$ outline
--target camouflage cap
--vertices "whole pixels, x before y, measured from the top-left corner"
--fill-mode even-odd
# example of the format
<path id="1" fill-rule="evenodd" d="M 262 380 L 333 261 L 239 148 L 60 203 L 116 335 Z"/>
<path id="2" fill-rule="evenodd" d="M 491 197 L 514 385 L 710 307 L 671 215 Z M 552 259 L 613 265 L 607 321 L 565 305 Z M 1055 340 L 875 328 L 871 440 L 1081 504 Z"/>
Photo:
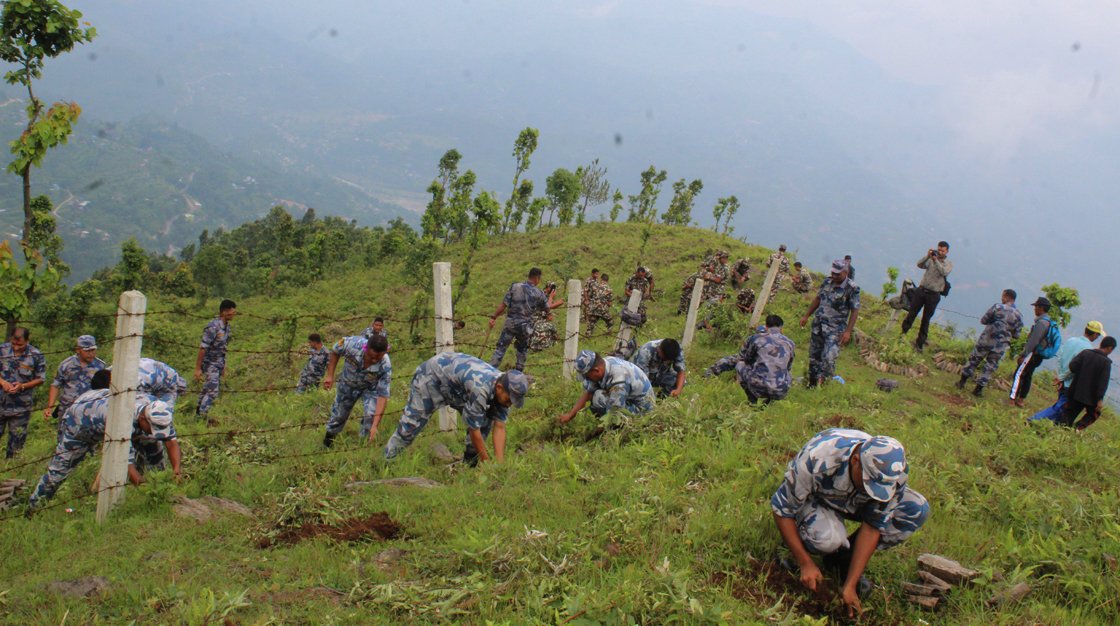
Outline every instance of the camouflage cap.
<path id="1" fill-rule="evenodd" d="M 720 257 L 725 257 L 723 258 L 729 257 L 729 252 L 726 250 L 722 249 L 718 249 L 715 253 L 715 257 L 719 258 Z"/>
<path id="2" fill-rule="evenodd" d="M 76 344 L 79 349 L 95 349 L 98 347 L 94 336 L 90 335 L 81 335 L 76 339 Z"/>
<path id="3" fill-rule="evenodd" d="M 525 396 L 528 392 L 530 384 L 527 376 L 519 370 L 509 370 L 501 376 L 497 382 L 502 384 L 503 387 L 510 396 L 513 406 L 520 408 L 523 406 Z"/>
<path id="4" fill-rule="evenodd" d="M 786 251 L 787 249 L 787 248 L 786 244 L 780 244 L 779 249 L 779 251 Z"/>
<path id="5" fill-rule="evenodd" d="M 152 428 L 152 434 L 155 439 L 169 439 L 171 435 L 171 428 L 173 416 L 173 411 L 170 405 L 160 400 L 153 400 L 144 407 Z"/>
<path id="6" fill-rule="evenodd" d="M 581 350 L 574 361 L 574 367 L 581 375 L 585 375 L 594 367 L 596 360 L 596 353 L 588 350 Z"/>
<path id="7" fill-rule="evenodd" d="M 847 262 L 842 259 L 837 259 L 832 262 L 831 267 L 831 274 L 839 274 L 849 269 Z"/>
<path id="8" fill-rule="evenodd" d="M 900 484 L 904 484 L 908 478 L 908 465 L 905 458 L 905 452 L 900 442 L 889 436 L 876 436 L 864 442 L 859 452 L 863 478 L 864 489 L 872 499 L 881 502 L 886 502 L 892 499 Z"/>

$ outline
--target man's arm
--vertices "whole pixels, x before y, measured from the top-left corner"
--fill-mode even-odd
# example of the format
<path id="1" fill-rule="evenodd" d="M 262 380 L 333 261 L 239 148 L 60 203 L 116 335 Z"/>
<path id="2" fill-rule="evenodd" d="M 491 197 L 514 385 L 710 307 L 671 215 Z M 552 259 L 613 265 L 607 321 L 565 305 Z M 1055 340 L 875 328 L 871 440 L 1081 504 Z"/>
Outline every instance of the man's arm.
<path id="1" fill-rule="evenodd" d="M 139 486 L 144 482 L 144 478 L 139 472 L 134 464 L 129 464 L 127 468 L 128 480 L 134 485 Z M 100 482 L 95 482 L 96 486 Z M 95 486 L 95 491 L 98 487 Z"/>
<path id="2" fill-rule="evenodd" d="M 775 522 L 784 542 L 791 552 L 794 559 L 800 569 L 800 582 L 809 590 L 816 591 L 818 584 L 823 581 L 823 576 L 819 568 L 812 559 L 804 545 L 798 533 L 795 518 L 782 517 L 775 512 L 774 516 Z"/>
<path id="3" fill-rule="evenodd" d="M 181 477 L 181 449 L 177 440 L 178 439 L 169 439 L 164 442 L 173 473 L 177 479 Z"/>
<path id="4" fill-rule="evenodd" d="M 369 437 L 369 441 L 372 442 L 375 440 L 383 415 L 387 402 L 387 397 L 382 396 L 377 398 L 376 401 L 375 413 L 373 417 L 373 422 Z"/>
<path id="5" fill-rule="evenodd" d="M 202 375 L 202 365 L 206 350 L 205 348 L 199 348 L 196 360 L 194 371 L 194 378 L 197 380 L 201 379 Z"/>
<path id="6" fill-rule="evenodd" d="M 808 321 L 811 315 L 819 308 L 820 304 L 820 298 L 819 294 L 815 296 L 809 308 L 805 314 L 800 321 L 800 326 L 804 327 Z"/>
<path id="7" fill-rule="evenodd" d="M 683 386 L 685 381 L 686 376 L 685 371 L 681 371 L 677 373 L 676 385 L 675 389 L 670 392 L 670 396 L 674 397 L 678 397 L 683 390 Z"/>
<path id="8" fill-rule="evenodd" d="M 55 407 L 59 390 L 59 387 L 54 384 L 51 384 L 46 407 L 43 414 L 45 418 L 50 419 L 52 412 Z"/>
<path id="9" fill-rule="evenodd" d="M 854 328 L 858 319 L 859 313 L 859 308 L 854 308 L 850 313 L 847 325 L 841 336 L 841 340 L 840 342 L 841 346 L 845 346 L 850 342 Z"/>
<path id="10" fill-rule="evenodd" d="M 1020 364 L 1031 355 L 1041 342 L 1048 330 L 1048 326 L 1040 320 L 1032 326 L 1032 328 L 1022 352 L 1018 358 Z"/>
<path id="11" fill-rule="evenodd" d="M 566 423 L 572 419 L 579 411 L 583 409 L 593 396 L 593 392 L 584 390 L 570 411 L 559 416 L 559 421 L 562 423 Z"/>
<path id="12" fill-rule="evenodd" d="M 326 390 L 330 390 L 333 385 L 335 372 L 339 358 L 338 354 L 332 351 L 329 356 L 326 375 L 323 380 L 323 388 Z"/>
<path id="13" fill-rule="evenodd" d="M 848 609 L 849 617 L 855 617 L 862 613 L 862 606 L 857 591 L 857 584 L 878 544 L 881 534 L 879 530 L 864 522 L 858 531 L 852 553 L 849 568 L 842 589 L 842 600 Z"/>
<path id="14" fill-rule="evenodd" d="M 496 319 L 505 313 L 507 307 L 504 300 L 497 308 L 494 314 L 490 317 L 489 324 L 491 328 L 495 325 Z"/>
<path id="15" fill-rule="evenodd" d="M 475 428 L 468 428 L 468 435 L 478 455 L 481 462 L 485 462 L 489 460 L 484 440 L 479 429 Z"/>
<path id="16" fill-rule="evenodd" d="M 492 433 L 494 449 L 494 454 L 496 462 L 503 462 L 504 458 L 506 442 L 506 423 L 494 420 L 492 428 Z"/>

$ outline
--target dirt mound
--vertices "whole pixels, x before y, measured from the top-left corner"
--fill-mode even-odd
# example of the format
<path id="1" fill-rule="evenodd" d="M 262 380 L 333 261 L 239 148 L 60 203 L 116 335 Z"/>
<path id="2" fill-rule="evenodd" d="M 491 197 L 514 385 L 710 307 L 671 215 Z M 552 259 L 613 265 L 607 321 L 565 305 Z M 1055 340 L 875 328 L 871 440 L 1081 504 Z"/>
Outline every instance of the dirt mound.
<path id="1" fill-rule="evenodd" d="M 847 612 L 840 601 L 838 587 L 826 578 L 813 593 L 802 586 L 798 576 L 782 568 L 777 562 L 752 560 L 746 568 L 712 574 L 711 584 L 727 587 L 733 597 L 757 606 L 771 606 L 783 598 L 792 604 L 792 608 L 804 614 L 819 617 L 828 616 L 834 623 L 847 623 Z"/>
<path id="2" fill-rule="evenodd" d="M 284 529 L 277 535 L 262 538 L 257 544 L 260 549 L 269 548 L 276 545 L 292 545 L 304 540 L 322 536 L 336 540 L 349 542 L 370 539 L 385 541 L 393 539 L 401 535 L 403 528 L 385 512 L 379 512 L 363 518 L 352 518 L 337 525 L 319 524 L 308 524 L 296 528 Z"/>

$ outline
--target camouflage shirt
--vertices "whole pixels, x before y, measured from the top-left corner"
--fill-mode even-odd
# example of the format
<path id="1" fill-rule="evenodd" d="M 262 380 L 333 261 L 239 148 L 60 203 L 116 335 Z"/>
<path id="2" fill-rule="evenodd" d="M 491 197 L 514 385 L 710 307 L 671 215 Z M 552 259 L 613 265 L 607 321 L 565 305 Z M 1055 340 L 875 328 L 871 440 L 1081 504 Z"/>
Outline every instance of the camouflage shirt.
<path id="1" fill-rule="evenodd" d="M 604 357 L 605 365 L 604 376 L 598 382 L 583 378 L 583 386 L 585 391 L 590 392 L 601 390 L 609 394 L 612 407 L 621 408 L 649 404 L 652 391 L 652 386 L 646 373 L 635 364 L 616 357 Z"/>
<path id="2" fill-rule="evenodd" d="M 324 345 L 317 349 L 308 347 L 308 361 L 300 375 L 317 380 L 322 378 L 326 371 L 329 359 L 330 352 Z"/>
<path id="3" fill-rule="evenodd" d="M 685 365 L 683 349 L 673 361 L 663 361 L 658 352 L 658 348 L 663 340 L 659 339 L 645 343 L 636 351 L 631 360 L 636 365 L 646 374 L 649 380 L 659 380 L 669 373 L 674 375 L 685 371 Z"/>
<path id="4" fill-rule="evenodd" d="M 141 358 L 138 365 L 139 379 L 138 390 L 142 392 L 161 399 L 167 398 L 170 394 L 181 395 L 186 392 L 188 383 L 177 371 L 165 363 L 149 358 Z"/>
<path id="5" fill-rule="evenodd" d="M 506 422 L 509 409 L 498 404 L 494 397 L 494 387 L 502 372 L 478 358 L 463 353 L 445 352 L 428 359 L 417 368 L 412 385 L 414 394 L 419 390 L 429 390 L 440 397 L 452 408 L 458 411 L 470 430 L 482 429 L 489 420 Z"/>
<path id="6" fill-rule="evenodd" d="M 63 440 L 71 440 L 98 447 L 104 442 L 107 416 L 112 392 L 108 389 L 86 391 L 76 399 L 63 417 Z M 177 439 L 173 421 L 166 434 L 147 434 L 139 426 L 137 419 L 145 407 L 154 399 L 142 393 L 137 395 L 131 437 L 132 441 L 161 441 Z M 129 463 L 135 463 L 135 445 L 129 450 Z"/>
<path id="7" fill-rule="evenodd" d="M 631 292 L 636 291 L 642 294 L 642 300 L 646 299 L 650 296 L 649 292 L 650 286 L 650 282 L 649 277 L 640 277 L 635 274 L 628 279 L 625 286 L 625 290 Z"/>
<path id="8" fill-rule="evenodd" d="M 767 332 L 754 334 L 745 341 L 740 352 L 740 359 L 747 367 L 747 374 L 744 380 L 752 389 L 766 390 L 770 394 L 786 394 L 792 383 L 791 369 L 795 353 L 794 342 L 777 328 L 770 328 Z"/>
<path id="9" fill-rule="evenodd" d="M 503 302 L 506 306 L 507 324 L 526 324 L 531 323 L 533 313 L 537 311 L 548 311 L 548 300 L 543 291 L 529 281 L 512 284 L 505 295 Z"/>
<path id="10" fill-rule="evenodd" d="M 1023 322 L 1021 314 L 1013 304 L 998 303 L 992 306 L 981 318 L 981 323 L 986 326 L 977 341 L 978 346 L 989 346 L 995 348 L 1007 348 L 1010 344 L 1011 340 L 1018 337 L 1023 327 Z"/>
<path id="11" fill-rule="evenodd" d="M 231 337 L 230 325 L 219 318 L 215 318 L 204 329 L 200 345 L 201 349 L 205 350 L 202 366 L 203 371 L 214 366 L 224 371 L 226 361 L 227 348 Z"/>
<path id="12" fill-rule="evenodd" d="M 851 311 L 860 309 L 860 289 L 851 279 L 846 279 L 838 285 L 831 280 L 825 280 L 818 290 L 819 306 L 815 312 L 815 322 L 836 327 L 842 327 L 846 326 Z"/>
<path id="13" fill-rule="evenodd" d="M 751 310 L 756 300 L 756 295 L 753 289 L 749 288 L 743 288 L 738 293 L 736 299 L 736 303 L 744 312 Z"/>
<path id="14" fill-rule="evenodd" d="M 0 344 L 0 378 L 10 383 L 26 383 L 40 379 L 45 380 L 46 368 L 46 360 L 40 351 L 32 345 L 27 344 L 22 355 L 16 355 L 10 342 Z M 32 409 L 34 389 L 27 389 L 19 393 L 11 394 L 0 391 L 0 416 L 13 416 L 25 414 Z"/>
<path id="15" fill-rule="evenodd" d="M 77 355 L 71 355 L 60 363 L 55 376 L 51 384 L 59 389 L 58 402 L 58 414 L 62 415 L 78 396 L 90 389 L 92 375 L 106 367 L 106 363 L 99 358 L 95 358 L 87 364 L 83 364 Z"/>
<path id="16" fill-rule="evenodd" d="M 776 262 L 780 263 L 779 264 L 778 274 L 788 274 L 790 270 L 789 258 L 780 252 L 775 252 L 768 257 L 767 266 L 769 268 Z"/>
<path id="17" fill-rule="evenodd" d="M 366 349 L 367 340 L 362 337 L 345 337 L 337 341 L 331 350 L 344 362 L 342 371 L 337 378 L 337 382 L 355 389 L 373 389 L 375 396 L 389 398 L 392 373 L 391 361 L 388 354 L 383 355 L 381 360 L 373 363 L 368 368 L 364 366 L 363 356 Z"/>

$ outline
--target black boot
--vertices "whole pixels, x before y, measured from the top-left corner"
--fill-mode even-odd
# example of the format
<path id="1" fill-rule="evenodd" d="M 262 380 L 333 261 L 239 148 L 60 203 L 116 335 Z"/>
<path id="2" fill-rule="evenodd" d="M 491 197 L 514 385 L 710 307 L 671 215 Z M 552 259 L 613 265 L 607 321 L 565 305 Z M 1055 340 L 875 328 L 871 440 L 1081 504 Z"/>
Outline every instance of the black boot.
<path id="1" fill-rule="evenodd" d="M 326 448 L 331 448 L 333 444 L 334 438 L 335 440 L 335 435 L 330 433 L 326 433 L 323 440 L 323 446 Z"/>
<path id="2" fill-rule="evenodd" d="M 973 391 L 973 395 L 978 398 L 982 396 L 984 390 L 984 386 L 977 384 Z"/>
<path id="3" fill-rule="evenodd" d="M 958 390 L 963 390 L 968 381 L 968 377 L 963 375 L 962 374 L 959 381 L 955 385 Z"/>

